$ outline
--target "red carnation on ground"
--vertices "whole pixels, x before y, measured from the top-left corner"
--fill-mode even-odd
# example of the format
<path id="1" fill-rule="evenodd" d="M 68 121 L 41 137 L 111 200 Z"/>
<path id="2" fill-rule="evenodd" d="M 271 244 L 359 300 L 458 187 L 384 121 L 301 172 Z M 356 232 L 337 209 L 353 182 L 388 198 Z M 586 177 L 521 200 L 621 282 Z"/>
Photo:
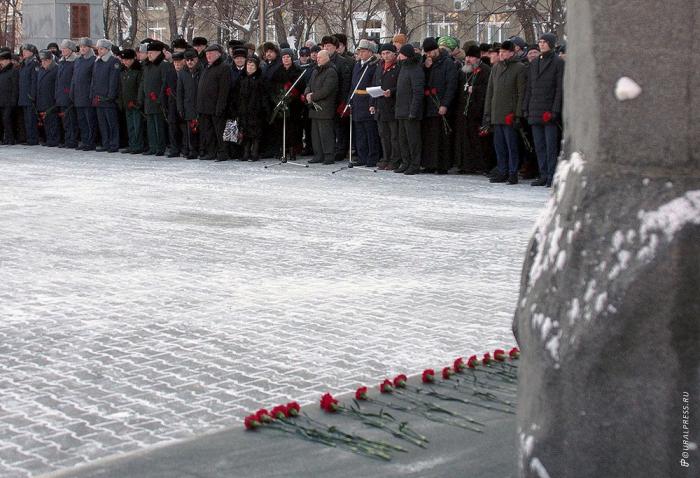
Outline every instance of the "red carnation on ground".
<path id="1" fill-rule="evenodd" d="M 514 113 L 510 112 L 512 113 L 507 114 L 505 118 L 505 124 L 509 126 L 512 126 L 514 122 L 515 118 L 515 117 Z"/>
<path id="2" fill-rule="evenodd" d="M 427 369 L 423 371 L 422 376 L 421 378 L 423 383 L 430 383 L 434 382 L 434 377 L 435 373 L 433 369 Z"/>
<path id="3" fill-rule="evenodd" d="M 465 367 L 462 356 L 458 358 L 453 361 L 453 366 L 454 372 L 458 373 L 462 371 Z"/>
<path id="4" fill-rule="evenodd" d="M 366 386 L 361 386 L 356 390 L 355 397 L 358 400 L 367 400 L 367 396 L 368 390 Z"/>
<path id="5" fill-rule="evenodd" d="M 542 114 L 542 119 L 544 123 L 549 123 L 552 119 L 552 113 L 548 111 L 547 111 Z"/>
<path id="6" fill-rule="evenodd" d="M 492 361 L 490 353 L 489 354 L 488 352 L 483 355 L 482 361 L 484 365 L 487 365 Z"/>
<path id="7" fill-rule="evenodd" d="M 287 416 L 287 407 L 283 405 L 278 405 L 273 408 L 270 413 L 271 416 L 276 419 L 281 418 L 286 418 Z"/>
<path id="8" fill-rule="evenodd" d="M 386 379 L 380 384 L 379 389 L 381 393 L 392 393 L 394 389 L 393 385 L 391 381 L 387 379 Z"/>
<path id="9" fill-rule="evenodd" d="M 258 420 L 255 414 L 248 416 L 244 418 L 244 425 L 246 430 L 254 430 L 260 426 L 263 425 Z"/>
<path id="10" fill-rule="evenodd" d="M 325 393 L 321 398 L 320 403 L 320 408 L 327 412 L 332 413 L 339 409 L 338 401 L 329 393 Z"/>
<path id="11" fill-rule="evenodd" d="M 502 349 L 496 349 L 494 352 L 494 359 L 497 361 L 501 362 L 505 361 L 506 355 L 504 350 Z"/>
<path id="12" fill-rule="evenodd" d="M 273 420 L 268 411 L 269 410 L 267 410 L 263 408 L 263 409 L 258 410 L 254 415 L 256 420 L 261 423 L 267 423 Z"/>
<path id="13" fill-rule="evenodd" d="M 509 351 L 509 355 L 511 359 L 515 359 L 519 358 L 520 354 L 520 351 L 518 347 L 514 347 Z"/>
<path id="14" fill-rule="evenodd" d="M 480 365 L 480 363 L 476 355 L 472 355 L 468 360 L 467 363 L 467 367 L 472 369 L 476 368 L 476 366 Z"/>
<path id="15" fill-rule="evenodd" d="M 286 405 L 287 411 L 288 416 L 295 417 L 299 415 L 301 408 L 299 404 L 295 401 L 291 402 Z"/>
<path id="16" fill-rule="evenodd" d="M 451 377 L 453 373 L 451 368 L 448 366 L 449 367 L 444 367 L 442 370 L 442 378 L 446 380 L 449 380 Z"/>
<path id="17" fill-rule="evenodd" d="M 407 376 L 404 374 L 399 374 L 394 378 L 393 383 L 394 387 L 399 388 L 405 388 L 406 386 L 407 380 Z"/>

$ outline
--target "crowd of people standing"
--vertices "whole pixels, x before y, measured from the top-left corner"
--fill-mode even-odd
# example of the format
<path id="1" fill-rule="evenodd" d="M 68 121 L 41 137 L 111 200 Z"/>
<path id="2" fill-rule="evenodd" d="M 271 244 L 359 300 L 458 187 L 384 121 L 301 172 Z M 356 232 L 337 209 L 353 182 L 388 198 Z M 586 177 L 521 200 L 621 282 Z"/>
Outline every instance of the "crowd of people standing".
<path id="1" fill-rule="evenodd" d="M 527 45 L 519 36 L 494 45 L 468 42 L 461 46 L 454 37 L 425 38 L 421 43 L 409 43 L 405 34 L 396 34 L 391 42 L 380 44 L 364 39 L 351 54 L 344 34 L 325 35 L 318 45 L 308 42 L 297 51 L 269 41 L 259 46 L 234 39 L 224 47 L 201 37 L 174 40 L 171 45 L 147 38 L 136 49 L 120 48 L 107 39 L 65 40 L 40 51 L 34 45 L 24 44 L 17 55 L 7 48 L 0 48 L 0 112 L 3 144 L 19 143 L 111 153 L 138 154 L 218 161 L 236 160 L 251 161 L 272 157 L 295 162 L 300 155 L 312 156 L 308 163 L 334 164 L 341 161 L 407 175 L 431 173 L 485 174 L 494 182 L 517 184 L 519 178 L 533 179 L 532 186 L 551 186 L 560 146 L 565 51 L 553 34 L 545 33 L 535 45 Z"/>

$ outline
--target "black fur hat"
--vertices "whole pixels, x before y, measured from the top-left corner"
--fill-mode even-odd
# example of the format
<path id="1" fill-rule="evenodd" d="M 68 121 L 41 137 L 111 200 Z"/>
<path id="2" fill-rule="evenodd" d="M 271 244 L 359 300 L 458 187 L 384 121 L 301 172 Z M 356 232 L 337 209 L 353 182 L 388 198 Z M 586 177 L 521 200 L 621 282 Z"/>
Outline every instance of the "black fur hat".
<path id="1" fill-rule="evenodd" d="M 339 41 L 337 37 L 333 35 L 333 36 L 328 35 L 323 37 L 320 44 L 323 45 L 329 44 L 333 44 L 336 48 L 339 46 Z"/>
<path id="2" fill-rule="evenodd" d="M 128 49 L 121 50 L 121 55 L 120 55 L 122 59 L 134 59 L 136 58 L 136 54 L 135 50 L 126 48 Z"/>
<path id="3" fill-rule="evenodd" d="M 179 39 L 175 39 L 172 43 L 172 48 L 175 49 L 187 49 L 189 45 L 188 45 L 187 41 L 183 38 L 177 38 Z"/>
<path id="4" fill-rule="evenodd" d="M 334 33 L 333 36 L 336 37 L 339 43 L 344 45 L 347 47 L 348 42 L 348 38 L 346 34 L 342 33 Z"/>
<path id="5" fill-rule="evenodd" d="M 208 41 L 206 38 L 202 37 L 194 37 L 192 40 L 192 45 L 195 46 L 206 46 L 208 45 Z"/>

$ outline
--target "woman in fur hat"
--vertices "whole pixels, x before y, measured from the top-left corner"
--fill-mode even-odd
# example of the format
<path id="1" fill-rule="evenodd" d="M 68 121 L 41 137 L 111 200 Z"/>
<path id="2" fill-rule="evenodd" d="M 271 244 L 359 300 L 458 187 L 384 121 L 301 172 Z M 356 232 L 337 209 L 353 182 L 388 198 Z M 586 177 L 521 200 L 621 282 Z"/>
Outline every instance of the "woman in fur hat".
<path id="1" fill-rule="evenodd" d="M 259 160 L 259 151 L 260 141 L 267 126 L 267 119 L 270 113 L 269 108 L 270 101 L 267 95 L 267 91 L 259 64 L 259 60 L 255 57 L 249 57 L 246 62 L 246 75 L 240 82 L 237 99 L 239 131 L 243 138 L 243 160 L 255 161 Z"/>

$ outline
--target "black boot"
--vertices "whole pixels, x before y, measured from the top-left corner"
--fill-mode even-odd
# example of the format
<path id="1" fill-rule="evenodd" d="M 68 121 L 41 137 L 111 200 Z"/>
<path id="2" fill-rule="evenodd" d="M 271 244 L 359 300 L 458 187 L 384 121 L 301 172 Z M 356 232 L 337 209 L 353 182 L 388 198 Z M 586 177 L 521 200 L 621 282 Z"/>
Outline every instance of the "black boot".
<path id="1" fill-rule="evenodd" d="M 393 171 L 396 173 L 405 173 L 408 168 L 408 164 L 404 163 L 401 163 L 401 165 Z"/>
<path id="2" fill-rule="evenodd" d="M 516 173 L 508 175 L 508 179 L 507 184 L 509 185 L 513 185 L 518 184 L 518 174 Z"/>
<path id="3" fill-rule="evenodd" d="M 250 161 L 254 162 L 259 160 L 259 143 L 260 145 L 259 139 L 255 139 L 252 143 L 250 149 Z"/>
<path id="4" fill-rule="evenodd" d="M 243 161 L 248 161 L 250 158 L 250 150 L 251 148 L 250 141 L 245 140 L 243 147 L 243 154 L 240 160 Z"/>
<path id="5" fill-rule="evenodd" d="M 496 174 L 495 176 L 491 177 L 489 181 L 492 183 L 504 183 L 508 181 L 508 175 L 506 174 Z"/>
<path id="6" fill-rule="evenodd" d="M 531 186 L 546 186 L 547 184 L 547 178 L 545 177 L 539 177 L 539 178 L 531 183 Z"/>

